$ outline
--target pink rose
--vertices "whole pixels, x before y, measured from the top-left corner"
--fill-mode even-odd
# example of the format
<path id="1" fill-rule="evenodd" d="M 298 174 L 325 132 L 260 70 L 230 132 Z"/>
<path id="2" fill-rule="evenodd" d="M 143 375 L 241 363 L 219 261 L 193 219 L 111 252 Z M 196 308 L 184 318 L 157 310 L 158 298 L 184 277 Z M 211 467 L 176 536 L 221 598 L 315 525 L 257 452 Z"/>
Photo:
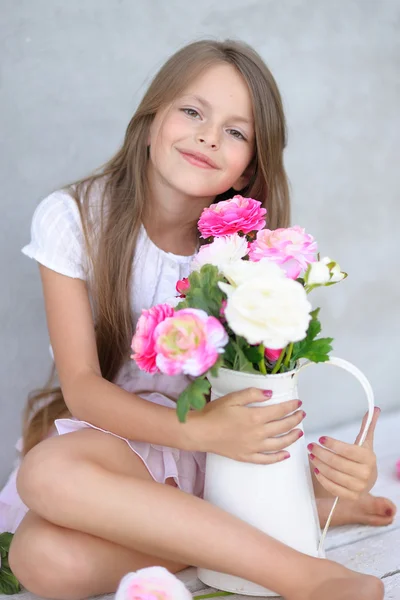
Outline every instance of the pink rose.
<path id="1" fill-rule="evenodd" d="M 156 363 L 159 370 L 167 375 L 188 374 L 196 377 L 204 373 L 214 365 L 228 340 L 228 336 L 224 328 L 216 318 L 208 315 L 205 311 L 192 308 L 175 311 L 174 316 L 166 319 L 157 326 L 154 335 L 155 339 Z"/>
<path id="2" fill-rule="evenodd" d="M 172 317 L 175 312 L 172 306 L 168 304 L 160 304 L 144 310 L 138 320 L 135 333 L 133 337 L 131 347 L 134 353 L 131 357 L 138 365 L 140 369 L 149 373 L 154 373 L 159 372 L 156 363 L 156 358 L 154 334 L 156 327 L 168 317 Z"/>
<path id="3" fill-rule="evenodd" d="M 249 259 L 255 263 L 265 257 L 278 264 L 281 268 L 285 270 L 287 276 L 292 279 L 297 279 L 302 271 L 306 269 L 309 264 L 317 260 L 317 244 L 312 236 L 305 233 L 304 229 L 298 226 L 287 228 L 281 228 L 274 230 L 265 229 L 258 232 L 256 240 L 250 244 Z"/>
<path id="4" fill-rule="evenodd" d="M 282 351 L 282 349 L 273 349 L 265 348 L 265 357 L 271 362 L 276 362 L 279 358 Z"/>
<path id="5" fill-rule="evenodd" d="M 250 198 L 245 198 L 239 195 L 235 195 L 231 200 L 223 201 L 210 205 L 210 207 L 204 209 L 199 220 L 198 227 L 202 238 L 225 236 L 240 232 L 246 234 L 252 231 L 262 229 L 265 225 L 265 221 L 264 217 L 267 213 L 266 209 L 261 208 L 261 202 Z"/>
<path id="6" fill-rule="evenodd" d="M 192 595 L 182 582 L 175 576 L 163 567 L 157 566 L 152 566 L 129 573 L 124 576 L 119 585 L 116 593 L 115 600 L 192 600 Z"/>
<path id="7" fill-rule="evenodd" d="M 190 283 L 188 278 L 182 278 L 184 279 L 178 281 L 176 285 L 176 291 L 184 297 L 189 289 L 190 289 Z"/>

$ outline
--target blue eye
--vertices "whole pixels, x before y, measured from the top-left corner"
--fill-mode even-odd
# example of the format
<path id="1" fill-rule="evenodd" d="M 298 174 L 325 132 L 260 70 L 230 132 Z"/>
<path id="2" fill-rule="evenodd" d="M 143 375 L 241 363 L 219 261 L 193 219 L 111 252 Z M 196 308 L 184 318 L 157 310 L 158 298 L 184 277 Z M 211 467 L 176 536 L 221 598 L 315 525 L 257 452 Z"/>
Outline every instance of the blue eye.
<path id="1" fill-rule="evenodd" d="M 241 132 L 238 131 L 233 129 L 229 129 L 228 131 L 232 132 L 232 136 L 236 138 L 236 139 L 243 140 L 245 141 L 246 139 Z M 237 134 L 239 135 L 234 135 Z"/>
<path id="2" fill-rule="evenodd" d="M 198 112 L 194 109 L 188 108 L 184 108 L 180 110 L 182 111 L 189 116 L 192 117 L 200 116 Z"/>

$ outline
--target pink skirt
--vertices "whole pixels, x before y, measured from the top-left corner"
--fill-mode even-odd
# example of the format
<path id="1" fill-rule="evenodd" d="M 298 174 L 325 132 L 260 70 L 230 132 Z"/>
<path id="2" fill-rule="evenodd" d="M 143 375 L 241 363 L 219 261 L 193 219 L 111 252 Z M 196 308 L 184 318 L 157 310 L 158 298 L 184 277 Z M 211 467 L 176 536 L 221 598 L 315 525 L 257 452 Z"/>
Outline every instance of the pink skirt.
<path id="1" fill-rule="evenodd" d="M 186 492 L 199 497 L 203 497 L 206 454 L 201 452 L 191 452 L 168 447 L 130 440 L 95 426 L 89 423 L 72 418 L 56 419 L 55 424 L 56 431 L 51 435 L 61 435 L 87 428 L 96 429 L 125 441 L 134 453 L 141 458 L 154 480 L 160 483 L 165 483 L 166 479 L 173 478 L 178 488 Z M 11 474 L 5 486 L 0 492 L 0 533 L 5 531 L 14 533 L 28 510 L 20 498 L 16 488 L 16 479 L 19 466 L 19 461 Z M 175 409 L 177 404 L 157 391 L 146 394 L 141 394 L 142 397 L 152 402 Z M 16 449 L 20 451 L 21 440 L 17 445 Z"/>

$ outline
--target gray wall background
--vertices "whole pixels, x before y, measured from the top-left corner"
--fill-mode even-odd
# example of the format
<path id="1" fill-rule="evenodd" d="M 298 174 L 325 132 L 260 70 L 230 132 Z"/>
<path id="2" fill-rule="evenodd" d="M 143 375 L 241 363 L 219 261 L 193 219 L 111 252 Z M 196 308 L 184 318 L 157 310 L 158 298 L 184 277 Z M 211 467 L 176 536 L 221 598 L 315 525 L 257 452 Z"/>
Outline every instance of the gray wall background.
<path id="1" fill-rule="evenodd" d="M 253 44 L 273 71 L 283 96 L 290 130 L 286 164 L 292 187 L 294 213 L 292 221 L 305 227 L 319 240 L 321 253 L 336 258 L 350 277 L 340 285 L 314 293 L 313 304 L 322 306 L 323 333 L 335 337 L 334 354 L 354 362 L 366 373 L 374 387 L 377 404 L 387 411 L 400 408 L 397 382 L 399 367 L 400 299 L 398 247 L 399 208 L 400 4 L 398 0 L 209 0 L 198 2 L 141 0 L 0 0 L 1 122 L 1 218 L 0 222 L 1 290 L 0 298 L 1 332 L 0 359 L 0 483 L 4 480 L 14 458 L 14 444 L 19 436 L 21 411 L 28 391 L 44 382 L 49 369 L 48 339 L 37 264 L 20 254 L 20 248 L 29 241 L 30 222 L 36 203 L 50 191 L 94 169 L 114 153 L 122 139 L 127 124 L 150 78 L 172 52 L 186 43 L 202 37 L 235 37 Z M 301 396 L 307 408 L 309 429 L 326 427 L 363 416 L 365 399 L 358 384 L 347 374 L 323 365 L 307 370 L 302 377 Z"/>

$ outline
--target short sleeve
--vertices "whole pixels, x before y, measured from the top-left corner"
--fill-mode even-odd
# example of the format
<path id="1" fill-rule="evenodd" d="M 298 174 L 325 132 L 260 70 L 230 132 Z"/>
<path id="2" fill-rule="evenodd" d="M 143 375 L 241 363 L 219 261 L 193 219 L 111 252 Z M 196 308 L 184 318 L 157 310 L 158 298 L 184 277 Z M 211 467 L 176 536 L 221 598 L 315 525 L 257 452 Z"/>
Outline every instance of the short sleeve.
<path id="1" fill-rule="evenodd" d="M 22 253 L 54 271 L 72 278 L 86 279 L 85 256 L 85 243 L 79 209 L 74 199 L 66 191 L 56 191 L 40 202 L 33 215 L 31 227 L 31 242 L 22 249 Z"/>

